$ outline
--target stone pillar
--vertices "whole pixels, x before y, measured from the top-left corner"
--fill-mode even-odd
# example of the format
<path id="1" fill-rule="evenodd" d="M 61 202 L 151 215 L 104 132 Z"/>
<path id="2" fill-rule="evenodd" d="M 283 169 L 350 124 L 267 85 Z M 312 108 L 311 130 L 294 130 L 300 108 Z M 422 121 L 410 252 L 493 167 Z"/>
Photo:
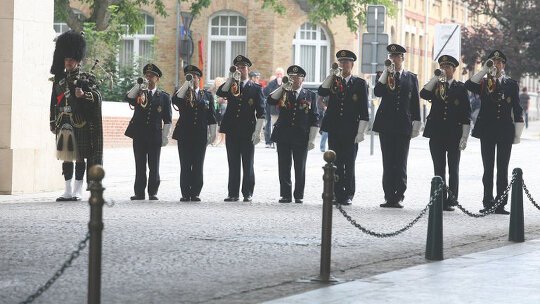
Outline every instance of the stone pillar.
<path id="1" fill-rule="evenodd" d="M 54 1 L 14 0 L 2 0 L 0 12 L 0 158 L 0 194 L 26 193 L 57 190 L 62 185 L 61 164 L 55 157 L 54 135 L 49 131 L 49 108 L 52 83 L 48 81 L 54 46 L 53 40 L 55 35 L 53 28 Z"/>

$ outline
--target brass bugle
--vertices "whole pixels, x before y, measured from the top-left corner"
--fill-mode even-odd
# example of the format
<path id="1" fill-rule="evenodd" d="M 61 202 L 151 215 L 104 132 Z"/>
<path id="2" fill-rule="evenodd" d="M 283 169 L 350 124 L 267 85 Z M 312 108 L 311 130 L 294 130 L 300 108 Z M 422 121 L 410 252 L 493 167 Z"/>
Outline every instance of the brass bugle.
<path id="1" fill-rule="evenodd" d="M 384 65 L 385 63 L 386 68 L 387 67 L 391 66 L 393 62 L 389 59 L 386 59 Z"/>
<path id="2" fill-rule="evenodd" d="M 489 68 L 493 67 L 494 63 L 492 59 L 488 59 L 486 62 L 486 66 Z"/>
<path id="3" fill-rule="evenodd" d="M 434 71 L 434 75 L 438 77 L 440 77 L 442 75 L 442 71 L 441 69 L 437 69 Z"/>

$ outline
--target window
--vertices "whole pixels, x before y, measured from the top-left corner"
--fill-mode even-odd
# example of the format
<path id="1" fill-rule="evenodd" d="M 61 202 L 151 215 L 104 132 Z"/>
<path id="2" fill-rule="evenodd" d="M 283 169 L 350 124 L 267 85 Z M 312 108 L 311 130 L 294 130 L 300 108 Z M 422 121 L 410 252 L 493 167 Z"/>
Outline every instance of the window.
<path id="1" fill-rule="evenodd" d="M 59 35 L 70 30 L 69 26 L 64 22 L 60 20 L 55 19 L 53 25 L 56 35 Z M 83 20 L 85 17 L 81 11 L 74 9 L 73 10 L 73 11 L 79 20 Z"/>
<path id="2" fill-rule="evenodd" d="M 229 12 L 223 12 L 211 18 L 209 28 L 209 45 L 207 71 L 207 77 L 209 81 L 213 81 L 217 77 L 228 77 L 230 66 L 237 55 L 246 55 L 246 41 L 247 27 L 245 18 L 235 13 Z"/>
<path id="3" fill-rule="evenodd" d="M 313 84 L 322 82 L 327 75 L 330 64 L 330 43 L 328 39 L 328 36 L 325 31 L 321 26 L 310 23 L 304 23 L 298 30 L 295 35 L 293 41 L 293 49 L 292 56 L 294 64 L 301 66 L 306 71 L 305 84 Z"/>
<path id="4" fill-rule="evenodd" d="M 120 68 L 133 67 L 134 63 L 142 66 L 153 59 L 153 45 L 152 40 L 154 37 L 155 22 L 153 17 L 143 12 L 144 25 L 142 29 L 135 33 L 130 33 L 129 26 L 124 25 L 125 32 L 120 43 L 119 57 L 118 59 Z"/>

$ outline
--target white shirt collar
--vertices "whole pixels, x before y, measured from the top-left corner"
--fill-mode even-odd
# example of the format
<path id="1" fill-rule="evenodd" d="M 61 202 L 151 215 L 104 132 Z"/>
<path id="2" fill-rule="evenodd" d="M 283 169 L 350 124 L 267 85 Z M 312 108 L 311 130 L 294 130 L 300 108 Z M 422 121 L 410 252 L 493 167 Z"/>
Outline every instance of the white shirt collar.
<path id="1" fill-rule="evenodd" d="M 502 83 L 504 78 L 504 74 L 502 72 L 501 75 L 499 78 L 496 79 L 498 79 L 500 83 Z"/>
<path id="2" fill-rule="evenodd" d="M 452 84 L 454 80 L 455 79 L 450 79 L 446 82 L 448 82 L 449 86 L 452 85 Z"/>
<path id="3" fill-rule="evenodd" d="M 344 82 L 348 83 L 352 76 L 352 74 L 351 74 L 343 79 L 346 81 Z"/>
<path id="4" fill-rule="evenodd" d="M 151 95 L 154 96 L 157 90 L 157 85 L 155 88 L 149 91 L 150 93 L 151 91 Z"/>
<path id="5" fill-rule="evenodd" d="M 247 83 L 249 80 L 250 79 L 247 79 L 243 81 L 243 86 L 245 87 Z"/>
<path id="6" fill-rule="evenodd" d="M 295 89 L 296 95 L 297 98 L 299 96 L 302 89 L 302 84 L 296 91 Z"/>

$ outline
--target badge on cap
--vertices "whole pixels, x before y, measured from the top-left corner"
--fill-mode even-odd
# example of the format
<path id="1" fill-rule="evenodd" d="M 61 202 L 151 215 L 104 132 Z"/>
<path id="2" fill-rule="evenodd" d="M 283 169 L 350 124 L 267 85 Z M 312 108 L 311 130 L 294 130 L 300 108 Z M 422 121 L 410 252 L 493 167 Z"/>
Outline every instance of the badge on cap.
<path id="1" fill-rule="evenodd" d="M 296 72 L 294 73 L 298 72 L 298 68 L 296 66 L 294 67 L 293 68 L 293 72 Z"/>
<path id="2" fill-rule="evenodd" d="M 442 61 L 448 61 L 448 60 L 447 56 L 443 56 L 442 59 Z"/>
<path id="3" fill-rule="evenodd" d="M 346 53 L 347 52 L 343 51 L 339 54 L 342 56 L 346 56 Z"/>
<path id="4" fill-rule="evenodd" d="M 390 51 L 395 51 L 396 50 L 396 46 L 394 45 L 392 45 L 390 49 L 392 50 Z"/>

